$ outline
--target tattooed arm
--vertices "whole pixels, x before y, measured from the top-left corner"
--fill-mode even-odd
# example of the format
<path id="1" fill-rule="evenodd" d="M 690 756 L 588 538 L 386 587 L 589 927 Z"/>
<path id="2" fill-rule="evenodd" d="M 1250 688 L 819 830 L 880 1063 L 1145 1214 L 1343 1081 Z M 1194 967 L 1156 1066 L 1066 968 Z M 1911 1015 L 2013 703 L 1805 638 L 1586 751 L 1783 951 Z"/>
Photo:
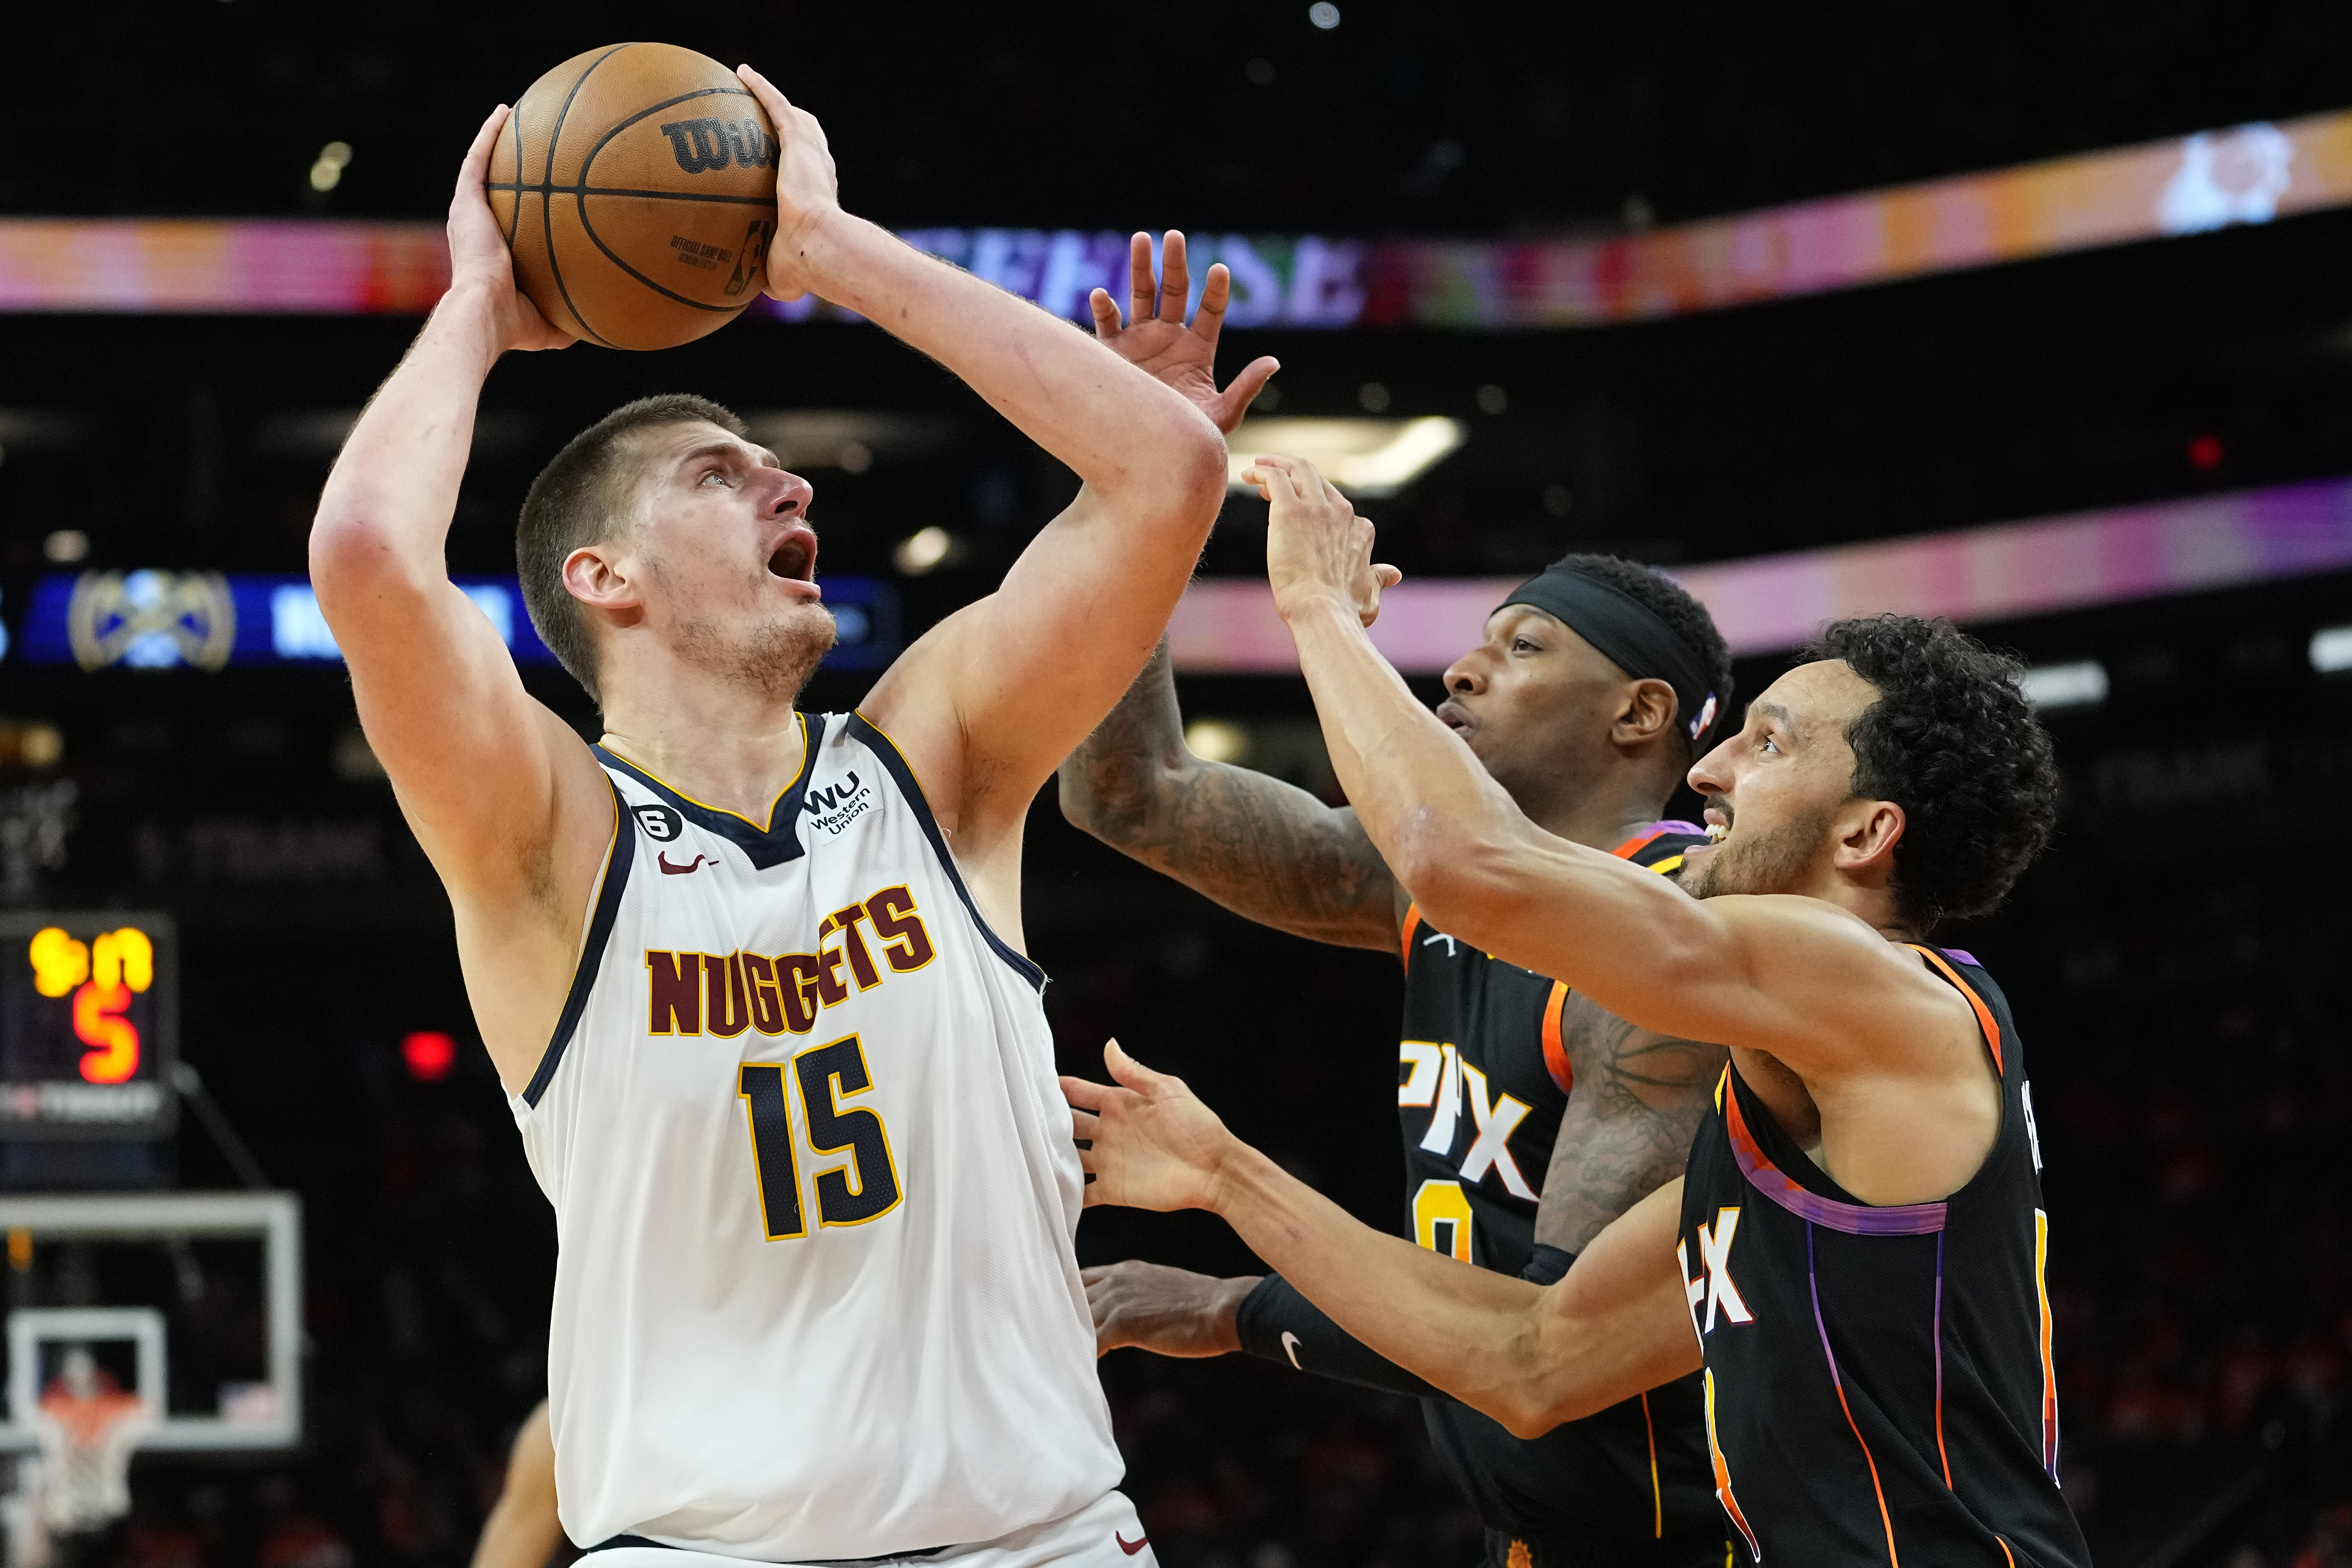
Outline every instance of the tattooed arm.
<path id="1" fill-rule="evenodd" d="M 1601 1229 L 1649 1194 L 1682 1174 L 1694 1134 L 1727 1055 L 1722 1047 L 1664 1036 L 1631 1025 L 1572 993 L 1562 1009 L 1562 1041 L 1573 1070 L 1573 1084 L 1542 1190 L 1535 1231 L 1537 1242 L 1580 1254 Z"/>
<path id="2" fill-rule="evenodd" d="M 1167 642 L 1163 639 L 1126 697 L 1059 769 L 1059 800 L 1066 817 L 1076 826 L 1246 918 L 1310 940 L 1387 951 L 1393 947 L 1407 900 L 1349 809 L 1329 807 L 1307 792 L 1253 770 L 1203 760 L 1186 748 Z"/>

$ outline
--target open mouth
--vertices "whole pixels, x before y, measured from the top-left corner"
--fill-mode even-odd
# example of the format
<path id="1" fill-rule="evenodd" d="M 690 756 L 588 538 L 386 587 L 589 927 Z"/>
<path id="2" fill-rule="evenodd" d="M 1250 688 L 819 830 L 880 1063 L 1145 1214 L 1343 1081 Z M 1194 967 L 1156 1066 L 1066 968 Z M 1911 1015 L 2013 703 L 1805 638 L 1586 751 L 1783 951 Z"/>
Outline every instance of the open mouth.
<path id="1" fill-rule="evenodd" d="M 1439 704 L 1434 711 L 1436 717 L 1456 733 L 1466 733 L 1472 727 L 1472 722 L 1466 712 L 1451 700 Z"/>
<path id="2" fill-rule="evenodd" d="M 788 531 L 778 542 L 767 563 L 768 570 L 776 576 L 814 587 L 814 568 L 816 556 L 816 541 L 813 532 L 804 527 L 796 527 Z"/>
<path id="3" fill-rule="evenodd" d="M 1719 844 L 1727 838 L 1730 830 L 1729 824 L 1717 807 L 1708 807 L 1704 814 L 1706 833 L 1710 845 Z"/>

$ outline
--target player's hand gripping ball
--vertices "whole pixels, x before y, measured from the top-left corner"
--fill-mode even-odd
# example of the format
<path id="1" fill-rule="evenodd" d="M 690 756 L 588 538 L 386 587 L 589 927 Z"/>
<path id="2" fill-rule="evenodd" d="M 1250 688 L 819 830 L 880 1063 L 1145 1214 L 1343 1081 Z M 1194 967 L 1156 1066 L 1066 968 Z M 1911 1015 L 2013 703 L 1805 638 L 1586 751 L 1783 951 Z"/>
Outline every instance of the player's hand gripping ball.
<path id="1" fill-rule="evenodd" d="M 493 152 L 487 185 L 488 200 L 511 250 L 516 283 L 551 325 L 592 342 L 635 351 L 667 348 L 702 337 L 732 319 L 762 294 L 768 247 L 776 232 L 777 134 L 764 110 L 730 69 L 692 50 L 659 43 L 626 43 L 583 53 L 543 76 L 517 102 Z"/>

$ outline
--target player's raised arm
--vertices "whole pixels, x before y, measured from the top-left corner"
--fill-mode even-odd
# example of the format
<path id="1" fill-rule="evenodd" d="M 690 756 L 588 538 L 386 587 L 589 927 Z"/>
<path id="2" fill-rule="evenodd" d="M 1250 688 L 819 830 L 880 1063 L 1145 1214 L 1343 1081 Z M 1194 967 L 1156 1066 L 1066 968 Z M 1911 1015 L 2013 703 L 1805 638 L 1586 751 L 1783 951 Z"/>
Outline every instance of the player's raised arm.
<path id="1" fill-rule="evenodd" d="M 1250 1247 L 1364 1345 L 1528 1438 L 1697 1369 L 1701 1360 L 1675 1256 L 1681 1184 L 1675 1181 L 1650 1195 L 1596 1236 L 1559 1283 L 1548 1287 L 1473 1268 L 1367 1226 L 1232 1135 L 1180 1079 L 1142 1068 L 1111 1043 L 1105 1056 L 1116 1086 L 1063 1078 L 1091 1182 L 1086 1202 L 1165 1210 L 1199 1207 L 1220 1214 Z"/>
<path id="2" fill-rule="evenodd" d="M 548 326 L 513 284 L 508 249 L 482 195 L 488 151 L 509 112 L 502 107 L 485 122 L 464 160 L 448 216 L 453 282 L 406 355 L 354 426 L 326 484 L 309 542 L 311 580 L 351 670 L 361 722 L 421 843 L 449 886 L 460 921 L 516 918 L 510 897 L 537 888 L 550 966 L 568 965 L 593 862 L 610 834 L 612 798 L 583 743 L 525 691 L 508 650 L 482 612 L 448 581 L 443 549 L 469 451 L 478 396 L 492 364 L 508 350 L 565 347 L 572 340 Z M 545 1027 L 534 1016 L 508 1028 L 486 1019 L 485 1037 L 511 1086 L 528 1077 Z M 537 969 L 538 959 L 516 953 L 520 967 Z"/>
<path id="3" fill-rule="evenodd" d="M 1394 879 L 1349 808 L 1334 808 L 1292 784 L 1247 768 L 1202 758 L 1185 744 L 1169 649 L 1163 641 L 1119 703 L 1059 767 L 1059 801 L 1066 818 L 1100 840 L 1251 920 L 1307 939 L 1390 952 L 1397 942 L 1400 906 Z"/>
<path id="4" fill-rule="evenodd" d="M 864 710 L 908 752 L 963 855 L 988 856 L 971 830 L 1016 825 L 1036 790 L 1133 679 L 1173 609 L 1223 500 L 1225 451 L 1215 425 L 1181 395 L 1062 321 L 993 286 L 918 251 L 838 207 L 822 129 L 747 67 L 741 73 L 779 130 L 779 234 L 768 258 L 771 289 L 788 295 L 809 291 L 856 310 L 942 363 L 1085 482 L 1079 495 L 1024 553 L 995 595 L 959 613 L 909 650 L 875 689 Z M 1182 293 L 1170 289 L 1181 320 Z"/>
<path id="5" fill-rule="evenodd" d="M 1764 896 L 1697 899 L 1629 863 L 1546 833 L 1528 819 L 1460 740 L 1418 701 L 1365 635 L 1393 570 L 1370 563 L 1371 528 L 1307 462 L 1272 456 L 1251 470 L 1270 498 L 1269 569 L 1278 605 L 1295 637 L 1339 781 L 1375 846 L 1433 925 L 1496 956 L 1560 979 L 1608 1013 L 1667 1036 L 1768 1050 L 1796 1065 L 1829 1051 L 1886 1051 L 1971 1028 L 1950 991 L 1868 923 L 1822 897 Z M 1856 802 L 1853 826 L 1832 855 L 1858 875 L 1889 876 L 1903 815 L 1888 802 Z M 1749 724 L 1692 771 L 1695 782 L 1732 748 L 1770 747 L 1785 757 L 1799 742 L 1770 715 L 1751 711 Z"/>

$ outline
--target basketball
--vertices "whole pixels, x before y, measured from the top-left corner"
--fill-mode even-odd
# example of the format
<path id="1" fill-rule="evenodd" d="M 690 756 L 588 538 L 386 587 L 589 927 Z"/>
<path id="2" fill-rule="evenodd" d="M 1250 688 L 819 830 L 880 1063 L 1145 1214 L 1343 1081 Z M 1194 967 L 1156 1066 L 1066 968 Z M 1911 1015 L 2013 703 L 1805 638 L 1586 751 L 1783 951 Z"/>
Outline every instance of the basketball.
<path id="1" fill-rule="evenodd" d="M 762 292 L 766 248 L 775 231 L 774 167 L 779 142 L 764 112 L 729 68 L 693 50 L 659 43 L 624 43 L 582 53 L 540 78 L 517 101 L 494 153 L 488 179 L 488 198 L 509 244 L 518 284 L 549 322 L 590 342 L 627 350 L 666 349 L 703 337 L 732 319 Z"/>

